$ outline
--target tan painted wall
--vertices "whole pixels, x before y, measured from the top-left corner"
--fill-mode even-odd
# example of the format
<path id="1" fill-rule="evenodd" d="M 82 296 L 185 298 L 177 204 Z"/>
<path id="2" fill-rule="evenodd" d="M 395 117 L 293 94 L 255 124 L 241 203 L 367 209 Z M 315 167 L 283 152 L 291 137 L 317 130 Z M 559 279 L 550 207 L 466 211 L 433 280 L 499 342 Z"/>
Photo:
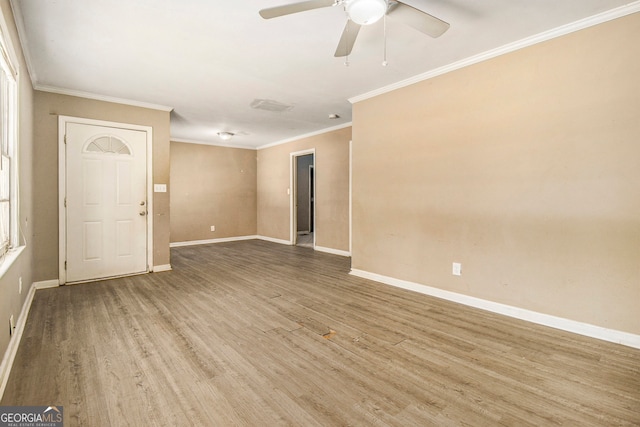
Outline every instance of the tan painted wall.
<path id="1" fill-rule="evenodd" d="M 640 13 L 606 23 L 354 104 L 353 134 L 353 268 L 420 283 L 468 295 L 630 333 L 639 334 L 640 265 L 640 57 L 636 40 L 640 40 Z M 452 262 L 462 262 L 462 277 L 452 277 Z"/>
<path id="2" fill-rule="evenodd" d="M 0 324 L 4 325 L 0 330 L 0 361 L 4 355 L 10 342 L 8 323 L 12 314 L 17 321 L 33 280 L 33 252 L 34 248 L 33 235 L 33 161 L 34 149 L 33 126 L 33 90 L 21 49 L 10 5 L 8 0 L 0 0 L 0 10 L 8 28 L 8 34 L 3 34 L 12 44 L 19 61 L 19 87 L 18 91 L 19 103 L 19 151 L 18 155 L 19 167 L 19 197 L 20 205 L 19 220 L 23 236 L 22 241 L 25 245 L 23 252 L 0 279 Z M 21 277 L 23 284 L 22 294 L 18 294 L 18 284 Z"/>
<path id="3" fill-rule="evenodd" d="M 35 195 L 34 207 L 36 215 L 33 222 L 36 266 L 35 281 L 58 279 L 58 116 L 61 115 L 149 126 L 153 127 L 153 182 L 169 184 L 170 120 L 169 112 L 131 106 L 39 91 L 35 91 L 35 142 L 34 165 L 36 173 L 34 177 Z M 165 265 L 170 263 L 169 244 L 170 225 L 169 220 L 169 187 L 167 193 L 154 193 L 153 201 L 154 225 L 153 239 L 154 247 L 154 265 Z"/>
<path id="4" fill-rule="evenodd" d="M 345 251 L 349 251 L 349 142 L 351 138 L 351 127 L 263 149 L 258 151 L 258 234 L 267 237 L 290 241 L 290 198 L 286 191 L 290 185 L 290 153 L 315 148 L 316 200 L 316 246 Z"/>
<path id="5" fill-rule="evenodd" d="M 256 150 L 171 142 L 171 242 L 180 242 L 256 235 L 257 230 L 256 205 Z M 215 232 L 209 231 L 213 224 L 216 228 Z"/>

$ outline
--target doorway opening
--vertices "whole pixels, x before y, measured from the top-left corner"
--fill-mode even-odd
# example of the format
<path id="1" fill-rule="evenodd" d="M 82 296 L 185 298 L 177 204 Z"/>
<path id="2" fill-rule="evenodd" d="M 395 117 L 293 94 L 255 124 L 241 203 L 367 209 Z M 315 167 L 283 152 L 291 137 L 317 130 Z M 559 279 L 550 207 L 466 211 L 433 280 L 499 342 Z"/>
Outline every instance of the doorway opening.
<path id="1" fill-rule="evenodd" d="M 306 152 L 292 153 L 293 196 L 292 223 L 292 242 L 294 245 L 315 248 L 315 155 L 314 151 Z"/>

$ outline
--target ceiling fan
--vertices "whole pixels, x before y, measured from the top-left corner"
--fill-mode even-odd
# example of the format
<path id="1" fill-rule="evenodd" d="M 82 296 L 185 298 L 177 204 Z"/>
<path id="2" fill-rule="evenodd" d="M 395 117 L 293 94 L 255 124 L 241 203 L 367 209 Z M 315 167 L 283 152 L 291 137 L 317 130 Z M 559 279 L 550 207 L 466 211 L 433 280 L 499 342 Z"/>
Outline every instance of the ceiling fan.
<path id="1" fill-rule="evenodd" d="M 348 56 L 352 50 L 358 33 L 361 27 L 375 23 L 385 15 L 394 20 L 398 20 L 412 27 L 425 34 L 435 38 L 443 34 L 451 26 L 447 22 L 397 0 L 309 0 L 300 2 L 263 9 L 258 12 L 263 19 L 268 19 L 320 8 L 336 6 L 343 6 L 348 19 L 334 55 L 336 57 Z"/>

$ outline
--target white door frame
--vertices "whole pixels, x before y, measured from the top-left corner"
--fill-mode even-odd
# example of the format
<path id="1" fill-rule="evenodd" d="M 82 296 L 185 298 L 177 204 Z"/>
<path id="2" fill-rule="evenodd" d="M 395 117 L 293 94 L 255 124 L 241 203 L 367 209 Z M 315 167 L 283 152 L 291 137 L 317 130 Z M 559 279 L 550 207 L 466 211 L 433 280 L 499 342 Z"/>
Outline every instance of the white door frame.
<path id="1" fill-rule="evenodd" d="M 147 187 L 146 191 L 147 201 L 147 271 L 152 271 L 153 261 L 153 186 L 152 172 L 153 170 L 152 155 L 152 127 L 98 120 L 66 116 L 58 116 L 58 176 L 59 216 L 59 284 L 62 285 L 66 283 L 66 270 L 65 266 L 66 256 L 66 209 L 65 205 L 66 193 L 66 146 L 65 139 L 66 125 L 69 123 L 74 123 L 98 126 L 119 128 L 131 130 L 142 131 L 146 133 L 146 163 Z"/>
<path id="2" fill-rule="evenodd" d="M 349 255 L 352 256 L 353 252 L 353 203 L 352 199 L 353 191 L 353 173 L 352 169 L 353 165 L 353 142 L 351 139 L 349 142 Z"/>
<path id="3" fill-rule="evenodd" d="M 309 217 L 308 221 L 310 230 L 309 231 L 315 234 L 315 154 L 314 157 L 314 163 L 308 166 L 308 176 L 309 198 L 308 202 L 309 204 Z M 297 225 L 296 230 L 297 232 Z"/>
<path id="4" fill-rule="evenodd" d="M 304 155 L 313 154 L 313 160 L 314 172 L 315 174 L 315 167 L 316 161 L 315 148 L 290 153 L 290 189 L 289 193 L 290 199 L 290 239 L 289 244 L 294 246 L 296 242 L 297 228 L 295 205 L 295 199 L 297 196 L 297 187 L 296 183 L 297 179 L 296 172 L 296 158 Z M 316 220 L 316 207 L 317 203 L 314 202 L 314 214 L 313 212 L 314 224 L 313 245 L 315 245 L 317 233 Z M 317 180 L 314 174 L 314 198 L 315 197 L 317 199 L 315 188 Z"/>

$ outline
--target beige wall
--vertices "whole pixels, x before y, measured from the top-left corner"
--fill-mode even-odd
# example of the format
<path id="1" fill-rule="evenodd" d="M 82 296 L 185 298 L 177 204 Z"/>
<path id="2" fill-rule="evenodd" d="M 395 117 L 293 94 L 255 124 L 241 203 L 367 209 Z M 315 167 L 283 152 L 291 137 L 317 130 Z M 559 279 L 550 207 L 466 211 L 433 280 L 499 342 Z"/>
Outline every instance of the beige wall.
<path id="1" fill-rule="evenodd" d="M 639 334 L 640 267 L 640 59 L 636 40 L 640 40 L 640 14 L 635 14 L 500 57 L 355 104 L 353 126 L 353 268 L 630 333 Z M 452 262 L 462 262 L 462 277 L 451 276 Z"/>
<path id="2" fill-rule="evenodd" d="M 33 252 L 34 248 L 33 235 L 33 169 L 32 165 L 34 152 L 33 143 L 33 90 L 21 49 L 10 6 L 9 1 L 0 0 L 0 9 L 8 28 L 8 34 L 3 34 L 12 44 L 19 61 L 19 150 L 18 156 L 19 166 L 19 196 L 20 206 L 19 219 L 22 232 L 22 243 L 27 243 L 22 253 L 5 274 L 0 277 L 0 323 L 5 326 L 0 329 L 0 360 L 5 353 L 9 344 L 9 319 L 12 314 L 17 321 L 33 280 Z M 18 293 L 19 278 L 22 278 L 23 286 L 22 294 Z"/>
<path id="3" fill-rule="evenodd" d="M 35 281 L 58 279 L 58 116 L 62 115 L 131 124 L 149 126 L 153 127 L 153 182 L 169 184 L 170 120 L 169 112 L 45 92 L 35 91 L 35 144 L 34 161 L 35 173 L 34 177 L 35 195 L 34 207 L 36 215 L 33 222 L 36 266 Z M 154 249 L 153 254 L 155 266 L 169 264 L 169 235 L 170 231 L 169 214 L 169 192 L 165 193 L 154 193 L 153 202 L 154 226 L 153 239 Z"/>
<path id="4" fill-rule="evenodd" d="M 171 242 L 181 242 L 256 235 L 256 150 L 171 142 Z M 216 228 L 214 232 L 209 230 L 213 224 Z"/>
<path id="5" fill-rule="evenodd" d="M 316 245 L 341 251 L 349 251 L 349 142 L 351 138 L 351 127 L 259 150 L 258 151 L 258 234 L 266 237 L 290 241 L 290 197 L 287 193 L 290 183 L 290 153 L 315 148 L 316 200 Z"/>

